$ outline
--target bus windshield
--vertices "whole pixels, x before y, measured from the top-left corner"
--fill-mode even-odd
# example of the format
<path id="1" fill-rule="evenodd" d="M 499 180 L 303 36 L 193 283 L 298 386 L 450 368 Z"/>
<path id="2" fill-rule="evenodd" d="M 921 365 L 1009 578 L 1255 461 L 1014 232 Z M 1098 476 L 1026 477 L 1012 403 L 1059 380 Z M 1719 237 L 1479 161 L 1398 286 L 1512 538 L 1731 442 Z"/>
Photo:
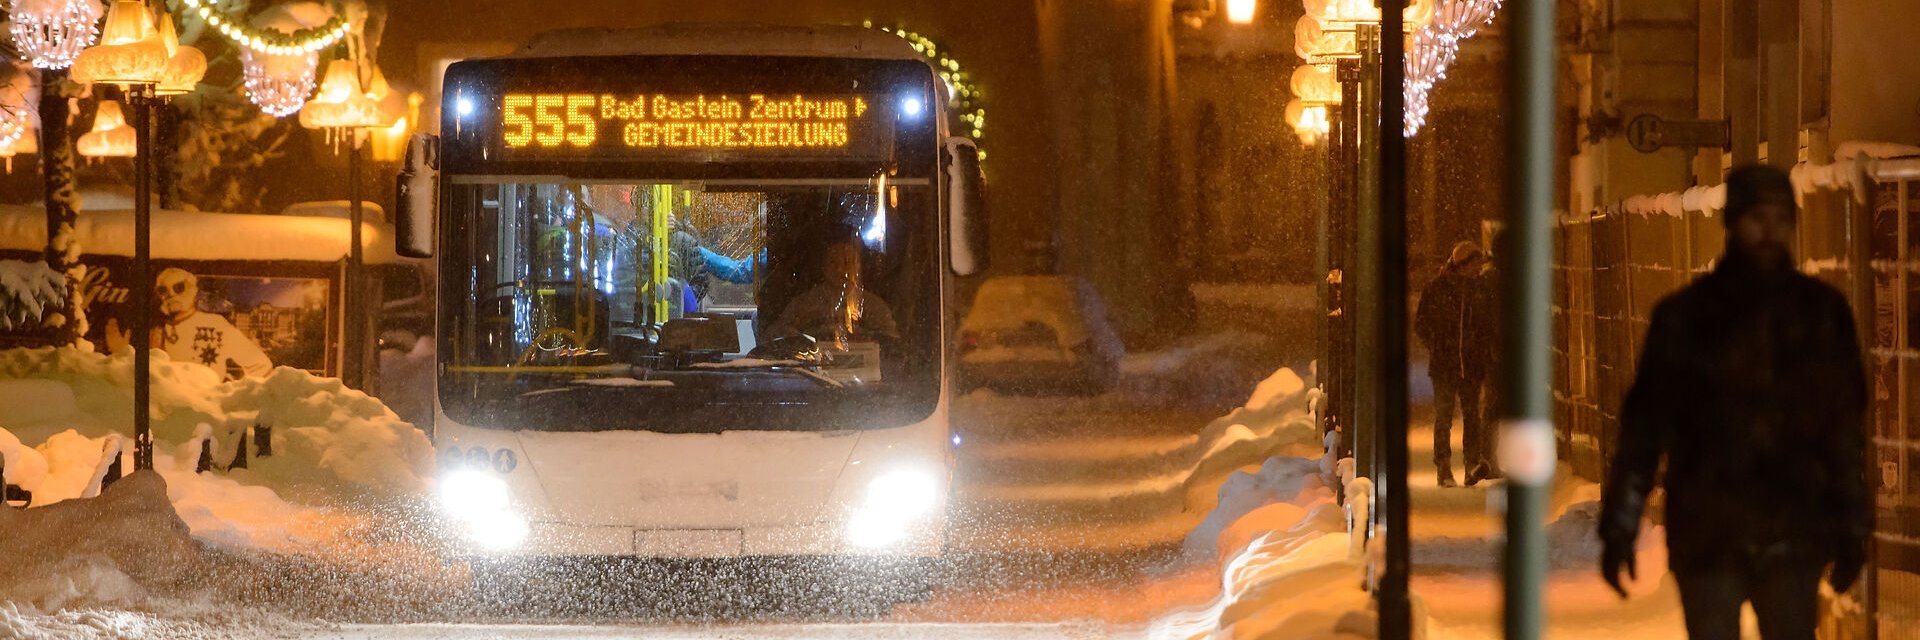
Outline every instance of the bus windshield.
<path id="1" fill-rule="evenodd" d="M 473 426 L 538 430 L 640 429 L 669 432 L 880 428 L 907 424 L 929 416 L 939 393 L 938 229 L 933 188 L 924 180 L 893 180 L 881 172 L 868 179 L 671 182 L 478 177 L 454 178 L 448 192 L 442 286 L 466 289 L 443 294 L 441 400 L 447 416 Z"/>

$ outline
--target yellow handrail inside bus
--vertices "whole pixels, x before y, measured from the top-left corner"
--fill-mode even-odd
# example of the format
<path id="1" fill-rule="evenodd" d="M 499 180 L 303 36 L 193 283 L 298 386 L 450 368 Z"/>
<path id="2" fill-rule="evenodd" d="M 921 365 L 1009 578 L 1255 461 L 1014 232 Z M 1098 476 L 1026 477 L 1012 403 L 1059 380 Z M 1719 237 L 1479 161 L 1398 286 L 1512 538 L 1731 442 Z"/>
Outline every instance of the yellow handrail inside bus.
<path id="1" fill-rule="evenodd" d="M 669 317 L 671 307 L 668 288 L 669 273 L 667 255 L 670 231 L 669 216 L 674 205 L 672 185 L 653 186 L 653 210 L 650 222 L 651 232 L 649 243 L 653 247 L 650 263 L 651 270 L 652 300 L 654 311 L 654 323 L 664 323 Z"/>

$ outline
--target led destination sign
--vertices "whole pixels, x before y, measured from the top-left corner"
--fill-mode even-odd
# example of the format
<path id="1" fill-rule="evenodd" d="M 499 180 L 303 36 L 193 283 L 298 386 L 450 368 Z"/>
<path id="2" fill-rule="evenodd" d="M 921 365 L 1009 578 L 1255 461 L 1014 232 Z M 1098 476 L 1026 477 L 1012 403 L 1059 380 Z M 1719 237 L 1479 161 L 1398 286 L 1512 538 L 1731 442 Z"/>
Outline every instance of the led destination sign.
<path id="1" fill-rule="evenodd" d="M 502 96 L 497 140 L 512 154 L 627 157 L 655 154 L 708 153 L 772 155 L 884 156 L 892 141 L 891 117 L 867 96 L 789 94 L 715 94 L 507 93 Z"/>

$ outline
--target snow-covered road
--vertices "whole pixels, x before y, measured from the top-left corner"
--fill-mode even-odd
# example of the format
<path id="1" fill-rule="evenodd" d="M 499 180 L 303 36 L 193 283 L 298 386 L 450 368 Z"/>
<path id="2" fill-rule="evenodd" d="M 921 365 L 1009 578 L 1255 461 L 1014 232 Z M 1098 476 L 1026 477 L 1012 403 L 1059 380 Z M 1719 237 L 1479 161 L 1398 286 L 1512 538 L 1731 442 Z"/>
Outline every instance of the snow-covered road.
<path id="1" fill-rule="evenodd" d="M 473 592 L 467 563 L 438 560 L 434 533 L 419 528 L 419 516 L 404 498 L 380 502 L 392 508 L 316 507 L 296 523 L 273 510 L 224 508 L 241 489 L 228 474 L 194 474 L 188 466 L 142 493 L 118 492 L 149 508 L 175 502 L 205 553 L 201 569 L 166 566 L 152 592 L 132 587 L 115 591 L 92 585 L 48 592 L 81 597 L 121 594 L 121 601 L 66 600 L 81 605 L 52 613 L 0 610 L 0 637 L 333 638 L 659 637 L 664 638 L 985 638 L 1136 637 L 1170 610 L 1202 608 L 1220 595 L 1220 573 L 1211 550 L 1218 525 L 1200 534 L 1209 551 L 1182 550 L 1187 538 L 1214 509 L 1214 497 L 1231 472 L 1257 465 L 1281 448 L 1297 456 L 1318 456 L 1318 435 L 1305 416 L 1304 383 L 1290 371 L 1220 371 L 1216 355 L 1245 345 L 1229 340 L 1194 348 L 1192 354 L 1136 359 L 1119 389 L 1098 397 L 1019 397 L 977 391 L 955 402 L 956 429 L 965 441 L 959 448 L 948 555 L 937 565 L 926 599 L 889 606 L 824 579 L 797 591 L 736 564 L 689 570 L 609 574 L 628 591 L 598 592 L 574 579 L 544 581 L 539 598 L 495 601 Z M 279 528 L 241 527 L 297 542 L 290 549 L 248 542 L 259 536 L 204 534 L 256 511 Z M 308 379 L 287 379 L 288 398 L 321 398 L 353 409 L 354 395 L 313 395 Z M 214 397 L 230 406 L 252 397 L 221 386 Z M 63 381 L 92 395 L 110 395 L 115 386 Z M 50 427 L 113 421 L 68 410 L 92 421 L 46 420 Z M 116 559 L 137 576 L 141 554 Z M 116 380 L 89 370 L 67 378 Z M 203 413 L 218 417 L 233 407 L 207 405 Z M 186 544 L 188 527 L 176 525 L 175 543 Z M 282 423 L 306 416 L 276 409 Z M 25 511 L 59 518 L 61 509 Z M 74 509 L 112 502 L 79 500 Z M 341 419 L 326 424 L 387 424 Z M 1197 393 L 1198 386 L 1238 389 Z M 183 392 L 177 402 L 199 402 Z"/>
<path id="2" fill-rule="evenodd" d="M 529 625 L 464 625 L 442 624 L 399 625 L 356 625 L 294 633 L 288 637 L 315 640 L 491 640 L 502 638 L 545 640 L 643 637 L 658 640 L 748 640 L 766 638 L 809 640 L 880 640 L 903 639 L 934 640 L 974 640 L 988 638 L 1005 640 L 1103 638 L 1126 635 L 1126 631 L 1094 623 L 997 624 L 892 623 L 878 622 L 861 624 L 767 624 L 733 625 L 717 628 L 710 626 L 644 626 L 581 624 Z"/>

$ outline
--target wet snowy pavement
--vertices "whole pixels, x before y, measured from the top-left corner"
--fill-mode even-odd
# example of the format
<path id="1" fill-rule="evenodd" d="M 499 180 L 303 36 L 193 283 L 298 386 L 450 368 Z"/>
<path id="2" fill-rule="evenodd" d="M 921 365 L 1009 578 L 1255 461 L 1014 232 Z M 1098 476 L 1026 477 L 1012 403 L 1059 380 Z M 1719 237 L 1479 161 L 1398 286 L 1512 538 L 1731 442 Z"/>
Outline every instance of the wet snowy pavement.
<path id="1" fill-rule="evenodd" d="M 765 638 L 839 640 L 923 639 L 928 640 L 971 640 L 985 638 L 1013 640 L 1038 639 L 1113 638 L 1113 630 L 1098 625 L 1071 623 L 1039 624 L 928 624 L 869 623 L 865 624 L 812 624 L 743 625 L 727 626 L 723 633 L 706 626 L 681 627 L 665 626 L 587 625 L 463 625 L 437 624 L 376 626 L 351 625 L 295 637 L 317 640 L 493 640 L 501 638 L 544 640 L 642 637 L 661 640 L 705 640 L 719 637 L 742 640 Z"/>

